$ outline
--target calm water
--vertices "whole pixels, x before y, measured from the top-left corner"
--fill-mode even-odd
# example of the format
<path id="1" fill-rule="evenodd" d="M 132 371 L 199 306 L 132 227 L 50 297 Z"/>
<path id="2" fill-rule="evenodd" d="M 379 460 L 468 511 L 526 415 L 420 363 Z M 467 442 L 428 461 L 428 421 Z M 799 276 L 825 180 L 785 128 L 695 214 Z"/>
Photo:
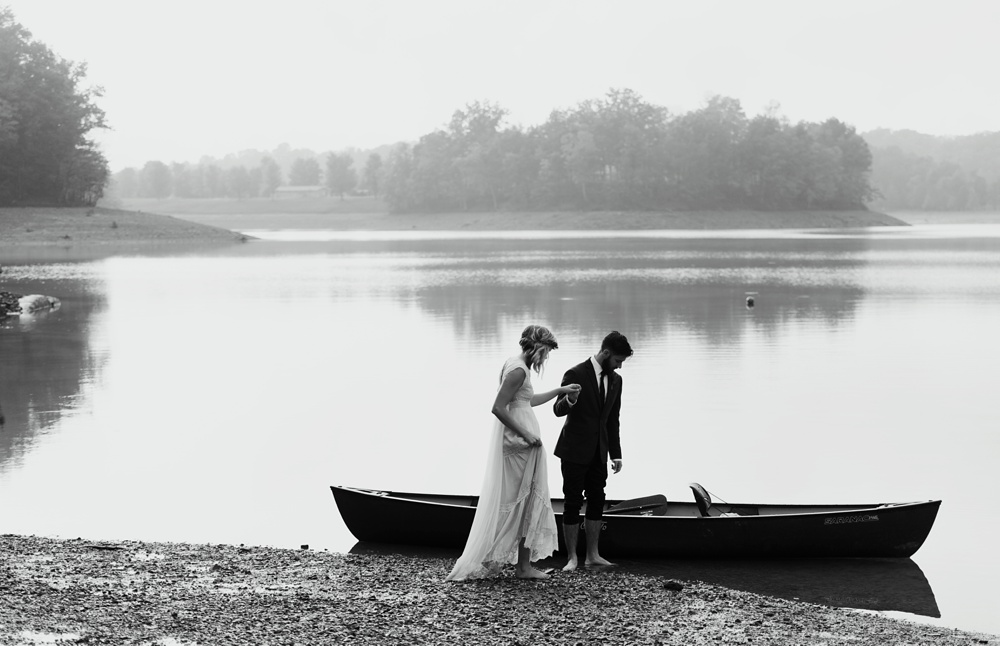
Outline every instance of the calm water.
<path id="1" fill-rule="evenodd" d="M 932 535 L 912 560 L 897 563 L 722 564 L 669 562 L 626 565 L 774 594 L 860 608 L 891 609 L 912 620 L 1000 634 L 1000 557 L 993 544 L 1000 525 L 991 504 L 998 489 L 1000 357 L 1000 225 L 929 226 L 856 232 L 679 232 L 608 238 L 595 234 L 416 235 L 253 232 L 267 239 L 232 248 L 83 260 L 74 252 L 17 251 L 1 258 L 0 290 L 54 295 L 63 301 L 57 311 L 0 321 L 0 402 L 8 422 L 0 434 L 0 532 L 68 537 L 260 544 L 362 551 L 341 521 L 327 486 L 337 484 L 408 491 L 477 493 L 498 372 L 527 322 L 550 325 L 561 342 L 535 390 L 556 387 L 563 371 L 595 351 L 607 330 L 623 330 L 637 352 L 625 366 L 622 422 L 625 469 L 609 480 L 608 497 L 625 498 L 657 493 L 688 501 L 693 480 L 728 502 L 880 502 L 943 499 Z M 537 409 L 547 447 L 554 447 L 559 425 L 547 406 Z M 557 461 L 551 460 L 551 488 L 559 491 Z"/>

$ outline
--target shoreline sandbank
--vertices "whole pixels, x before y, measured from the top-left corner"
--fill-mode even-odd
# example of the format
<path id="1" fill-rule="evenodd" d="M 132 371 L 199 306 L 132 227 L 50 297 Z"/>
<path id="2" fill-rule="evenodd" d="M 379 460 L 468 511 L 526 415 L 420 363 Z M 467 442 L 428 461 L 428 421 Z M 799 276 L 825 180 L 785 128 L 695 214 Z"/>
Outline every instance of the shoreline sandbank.
<path id="1" fill-rule="evenodd" d="M 1000 644 L 1000 637 L 908 622 L 867 613 L 767 597 L 695 581 L 682 581 L 614 570 L 556 573 L 547 581 L 525 582 L 512 577 L 512 571 L 496 578 L 458 584 L 444 582 L 452 559 L 381 554 L 349 554 L 243 546 L 123 541 L 103 542 L 8 535 L 0 536 L 0 644 L 55 643 L 56 639 L 95 644 L 142 643 L 337 643 L 370 644 L 450 643 L 459 644 L 663 644 L 762 643 L 780 646 L 805 643 L 900 644 Z"/>

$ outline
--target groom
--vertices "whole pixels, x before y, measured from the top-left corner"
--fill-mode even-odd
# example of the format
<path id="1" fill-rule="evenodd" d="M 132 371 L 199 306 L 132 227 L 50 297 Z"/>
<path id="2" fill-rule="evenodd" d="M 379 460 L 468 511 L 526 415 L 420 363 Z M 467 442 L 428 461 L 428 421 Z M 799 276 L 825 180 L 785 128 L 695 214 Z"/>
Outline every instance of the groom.
<path id="1" fill-rule="evenodd" d="M 615 330 L 604 337 L 599 353 L 566 371 L 561 385 L 580 384 L 580 391 L 559 396 L 554 405 L 555 416 L 567 417 L 553 453 L 561 460 L 564 499 L 563 526 L 568 562 L 563 571 L 575 570 L 578 565 L 577 551 L 580 514 L 585 494 L 587 500 L 586 519 L 586 565 L 613 565 L 599 555 L 598 549 L 605 499 L 604 489 L 608 475 L 607 461 L 610 456 L 614 473 L 618 473 L 622 467 L 619 421 L 621 402 L 622 379 L 615 371 L 634 353 L 626 337 Z"/>

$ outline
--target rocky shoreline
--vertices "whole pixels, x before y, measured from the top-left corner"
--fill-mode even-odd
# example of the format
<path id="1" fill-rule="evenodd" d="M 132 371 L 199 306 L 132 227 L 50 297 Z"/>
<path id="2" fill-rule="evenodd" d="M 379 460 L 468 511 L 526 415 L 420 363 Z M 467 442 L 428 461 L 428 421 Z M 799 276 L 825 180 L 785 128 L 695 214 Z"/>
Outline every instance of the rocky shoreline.
<path id="1" fill-rule="evenodd" d="M 556 573 L 547 581 L 520 581 L 509 572 L 499 578 L 458 584 L 444 582 L 452 559 L 384 554 L 348 554 L 242 546 L 131 542 L 100 542 L 0 535 L 0 644 L 345 644 L 698 644 L 733 643 L 781 645 L 850 643 L 859 645 L 918 644 L 958 645 L 1000 644 L 1000 637 L 899 621 L 872 614 L 772 598 L 695 581 L 682 581 L 614 570 Z"/>

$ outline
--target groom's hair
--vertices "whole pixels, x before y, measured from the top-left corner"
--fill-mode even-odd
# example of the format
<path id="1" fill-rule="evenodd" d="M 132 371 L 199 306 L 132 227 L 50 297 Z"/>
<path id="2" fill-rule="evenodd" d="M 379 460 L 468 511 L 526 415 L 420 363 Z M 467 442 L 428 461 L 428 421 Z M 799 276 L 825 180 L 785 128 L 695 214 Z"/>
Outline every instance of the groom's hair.
<path id="1" fill-rule="evenodd" d="M 601 346 L 601 350 L 609 350 L 612 355 L 629 357 L 633 355 L 633 351 L 626 337 L 617 331 L 611 331 L 604 339 Z"/>

